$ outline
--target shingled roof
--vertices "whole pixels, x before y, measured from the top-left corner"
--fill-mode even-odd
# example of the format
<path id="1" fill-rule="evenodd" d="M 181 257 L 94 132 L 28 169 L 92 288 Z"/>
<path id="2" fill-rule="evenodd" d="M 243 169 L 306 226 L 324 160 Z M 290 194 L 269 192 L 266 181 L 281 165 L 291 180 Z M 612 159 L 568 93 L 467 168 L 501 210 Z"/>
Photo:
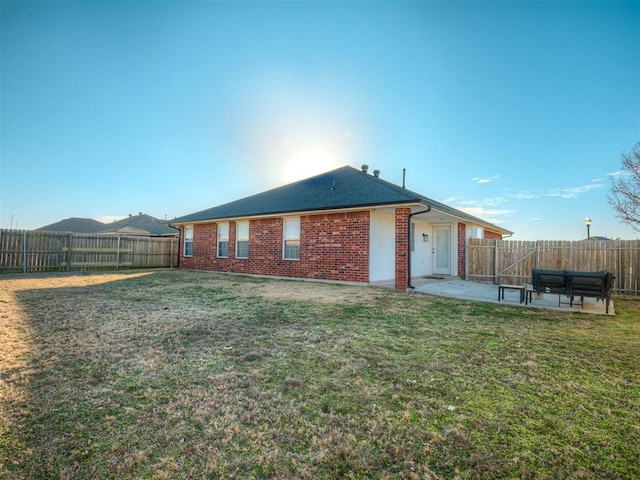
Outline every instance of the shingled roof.
<path id="1" fill-rule="evenodd" d="M 507 230 L 407 189 L 388 182 L 380 178 L 349 166 L 345 166 L 340 168 L 306 179 L 198 212 L 176 218 L 169 223 L 177 225 L 195 222 L 215 221 L 236 218 L 261 216 L 368 207 L 380 207 L 388 205 L 422 205 L 480 225 L 488 226 L 502 233 L 512 233 Z"/>
<path id="2" fill-rule="evenodd" d="M 95 233 L 106 226 L 105 224 L 96 220 L 89 218 L 81 218 L 74 217 L 66 219 L 35 229 L 39 231 L 66 232 L 75 233 Z"/>
<path id="3" fill-rule="evenodd" d="M 165 224 L 162 220 L 158 219 L 146 214 L 141 213 L 137 215 L 131 215 L 123 219 L 104 225 L 97 233 L 121 234 L 126 235 L 155 236 L 178 236 L 178 230 Z"/>

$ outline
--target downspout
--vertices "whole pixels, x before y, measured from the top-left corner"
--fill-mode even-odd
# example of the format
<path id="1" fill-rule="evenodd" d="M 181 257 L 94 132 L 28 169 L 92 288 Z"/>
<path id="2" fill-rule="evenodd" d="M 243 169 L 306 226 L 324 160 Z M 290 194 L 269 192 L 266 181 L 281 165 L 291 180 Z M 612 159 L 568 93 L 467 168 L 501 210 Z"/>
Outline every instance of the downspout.
<path id="1" fill-rule="evenodd" d="M 410 249 L 411 241 L 411 218 L 416 215 L 427 213 L 431 211 L 431 206 L 427 206 L 429 207 L 425 210 L 420 211 L 413 213 L 408 214 L 408 219 L 407 236 L 408 240 L 407 247 L 408 245 L 407 252 L 407 268 L 408 280 L 407 284 L 409 289 L 415 289 L 415 287 L 411 285 L 411 247 Z"/>

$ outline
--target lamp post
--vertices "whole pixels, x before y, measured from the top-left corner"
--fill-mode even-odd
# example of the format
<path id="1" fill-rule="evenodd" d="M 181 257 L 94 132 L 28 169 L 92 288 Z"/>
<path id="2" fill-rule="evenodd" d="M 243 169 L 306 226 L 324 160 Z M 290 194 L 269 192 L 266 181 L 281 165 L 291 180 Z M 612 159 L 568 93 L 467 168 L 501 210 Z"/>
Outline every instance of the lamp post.
<path id="1" fill-rule="evenodd" d="M 587 216 L 585 219 L 585 224 L 587 228 L 587 240 L 590 240 L 590 226 L 592 222 L 592 220 Z"/>

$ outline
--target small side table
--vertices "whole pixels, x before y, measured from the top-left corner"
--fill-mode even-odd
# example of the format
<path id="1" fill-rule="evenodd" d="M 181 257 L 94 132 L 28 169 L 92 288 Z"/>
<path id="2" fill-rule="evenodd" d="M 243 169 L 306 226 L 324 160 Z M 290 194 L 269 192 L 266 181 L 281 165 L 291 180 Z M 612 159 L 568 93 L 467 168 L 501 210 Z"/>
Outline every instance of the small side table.
<path id="1" fill-rule="evenodd" d="M 525 291 L 525 305 L 532 303 L 533 295 L 538 293 L 534 288 L 533 286 L 529 284 L 530 285 L 524 285 Z"/>
<path id="2" fill-rule="evenodd" d="M 498 286 L 498 301 L 504 300 L 504 294 L 505 290 L 515 290 L 519 291 L 519 299 L 520 303 L 524 303 L 526 299 L 525 294 L 526 289 L 525 286 L 519 285 L 512 285 L 502 284 Z"/>

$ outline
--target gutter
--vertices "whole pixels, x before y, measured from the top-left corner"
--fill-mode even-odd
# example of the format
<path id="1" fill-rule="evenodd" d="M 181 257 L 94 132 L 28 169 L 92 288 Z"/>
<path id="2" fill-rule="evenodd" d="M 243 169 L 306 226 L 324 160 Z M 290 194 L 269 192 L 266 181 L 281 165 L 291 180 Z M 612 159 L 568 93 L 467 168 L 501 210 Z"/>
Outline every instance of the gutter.
<path id="1" fill-rule="evenodd" d="M 431 211 L 431 206 L 427 206 L 427 209 L 413 213 L 410 213 L 408 217 L 407 236 L 408 240 L 407 259 L 408 264 L 407 265 L 408 285 L 408 289 L 415 289 L 415 287 L 411 285 L 411 247 L 410 249 L 411 241 L 411 218 L 416 215 L 427 213 Z"/>

